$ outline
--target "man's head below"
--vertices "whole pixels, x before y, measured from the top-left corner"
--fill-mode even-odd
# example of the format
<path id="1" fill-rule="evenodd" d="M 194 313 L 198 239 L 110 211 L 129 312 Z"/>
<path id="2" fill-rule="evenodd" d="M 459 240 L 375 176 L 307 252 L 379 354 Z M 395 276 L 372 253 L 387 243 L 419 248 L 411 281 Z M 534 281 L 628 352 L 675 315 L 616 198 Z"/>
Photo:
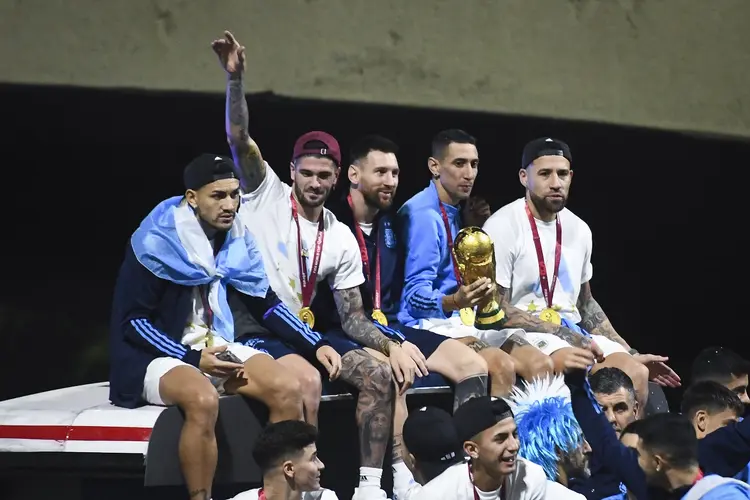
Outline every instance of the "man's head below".
<path id="1" fill-rule="evenodd" d="M 425 484 L 441 474 L 453 465 L 467 461 L 461 442 L 458 437 L 451 415 L 442 409 L 431 407 L 425 407 L 417 411 L 410 413 L 404 424 L 403 431 L 403 440 L 408 451 L 407 466 L 414 471 L 415 476 L 421 484 Z"/>
<path id="2" fill-rule="evenodd" d="M 341 160 L 341 154 L 338 141 L 328 133 L 320 131 L 311 131 L 299 137 L 295 143 L 290 168 L 290 173 L 296 199 L 303 206 L 313 208 L 323 206 L 331 192 L 335 187 L 340 170 Z"/>
<path id="3" fill-rule="evenodd" d="M 433 179 L 439 182 L 445 192 L 452 200 L 453 205 L 469 198 L 478 172 L 479 160 L 476 139 L 462 130 L 456 129 L 450 129 L 439 132 L 433 139 L 431 155 L 428 161 L 428 167 Z"/>
<path id="4" fill-rule="evenodd" d="M 721 347 L 709 347 L 700 352 L 693 362 L 691 377 L 691 384 L 708 380 L 716 382 L 726 387 L 738 395 L 743 404 L 750 404 L 750 397 L 748 397 L 748 375 L 750 371 L 750 362 L 731 350 Z"/>
<path id="5" fill-rule="evenodd" d="M 543 467 L 548 479 L 566 485 L 571 478 L 586 478 L 590 476 L 589 461 L 590 445 L 586 440 L 572 409 L 569 390 L 562 376 L 537 378 L 513 389 L 509 401 L 514 414 L 521 446 L 519 452 L 520 456 Z"/>
<path id="6" fill-rule="evenodd" d="M 642 420 L 635 420 L 624 428 L 620 434 L 620 441 L 623 445 L 633 449 L 637 449 L 638 442 L 640 438 L 639 433 L 641 425 Z"/>
<path id="7" fill-rule="evenodd" d="M 204 229 L 222 232 L 228 231 L 232 226 L 239 206 L 240 186 L 234 163 L 229 158 L 212 154 L 202 154 L 191 161 L 185 168 L 183 174 L 185 189 L 185 199 L 190 206 L 194 210 Z"/>
<path id="8" fill-rule="evenodd" d="M 325 466 L 318 457 L 316 448 L 317 428 L 303 421 L 289 420 L 268 425 L 261 433 L 254 446 L 252 453 L 255 461 L 261 469 L 264 479 L 264 483 L 271 481 L 286 482 L 292 490 L 301 491 L 312 491 L 320 489 L 320 475 Z"/>
<path id="9" fill-rule="evenodd" d="M 393 203 L 399 180 L 399 166 L 397 158 L 398 146 L 392 141 L 384 137 L 376 135 L 369 135 L 355 142 L 350 151 L 350 158 L 351 164 L 348 170 L 348 178 L 351 184 L 351 188 L 360 192 L 367 205 L 380 210 L 388 209 Z"/>
<path id="10" fill-rule="evenodd" d="M 573 174 L 571 169 L 572 157 L 569 146 L 562 141 L 547 137 L 543 137 L 531 141 L 524 147 L 522 155 L 522 164 L 519 174 L 519 179 L 522 185 L 526 188 L 529 199 L 542 214 L 553 214 L 559 212 L 565 207 Z"/>
<path id="11" fill-rule="evenodd" d="M 684 393 L 681 405 L 681 413 L 691 421 L 699 440 L 718 429 L 738 420 L 744 414 L 744 406 L 736 393 L 717 382 L 707 380 L 693 384 Z"/>
<path id="12" fill-rule="evenodd" d="M 619 436 L 623 429 L 638 418 L 639 408 L 636 400 L 633 382 L 628 375 L 618 368 L 606 367 L 600 369 L 589 377 L 589 383 L 596 399 L 605 415 Z"/>
<path id="13" fill-rule="evenodd" d="M 638 423 L 638 441 L 636 447 L 639 465 L 644 470 L 648 484 L 672 490 L 680 478 L 698 471 L 698 440 L 692 425 L 685 416 L 672 413 L 660 413 L 649 416 Z M 691 484 L 692 476 L 686 484 Z"/>
<path id="14" fill-rule="evenodd" d="M 513 414 L 509 406 L 505 401 L 487 396 L 471 398 L 454 411 L 453 420 L 459 440 L 463 443 L 463 448 L 472 461 L 472 465 L 496 480 L 500 480 L 515 470 L 517 457 L 520 447 L 517 429 Z"/>

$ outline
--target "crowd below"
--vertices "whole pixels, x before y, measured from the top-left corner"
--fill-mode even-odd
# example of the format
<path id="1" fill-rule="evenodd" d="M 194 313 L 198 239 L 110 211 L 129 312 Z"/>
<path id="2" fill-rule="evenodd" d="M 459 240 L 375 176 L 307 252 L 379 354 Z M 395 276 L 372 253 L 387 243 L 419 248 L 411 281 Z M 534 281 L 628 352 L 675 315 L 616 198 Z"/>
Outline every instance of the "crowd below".
<path id="1" fill-rule="evenodd" d="M 525 194 L 491 214 L 487 202 L 471 195 L 480 171 L 477 141 L 462 129 L 443 130 L 434 136 L 427 165 L 432 180 L 396 211 L 393 206 L 399 179 L 398 146 L 383 136 L 369 135 L 351 144 L 346 164 L 338 140 L 323 131 L 306 132 L 294 144 L 286 182 L 267 163 L 249 131 L 249 111 L 244 93 L 245 51 L 229 31 L 211 44 L 227 76 L 225 130 L 232 155 L 201 154 L 184 168 L 184 193 L 159 203 L 132 234 L 115 287 L 111 328 L 110 398 L 117 406 L 177 405 L 185 415 L 178 452 L 190 499 L 210 500 L 217 459 L 215 428 L 221 394 L 238 394 L 266 404 L 270 421 L 255 443 L 253 457 L 263 473 L 263 487 L 240 493 L 235 500 L 332 499 L 337 495 L 319 484 L 324 467 L 316 448 L 318 413 L 324 382 L 342 381 L 355 392 L 360 468 L 353 500 L 383 499 L 383 464 L 388 447 L 392 448 L 393 499 L 483 499 L 749 499 L 750 428 L 745 415 L 750 362 L 723 347 L 707 347 L 695 360 L 679 413 L 649 405 L 649 383 L 676 388 L 683 383 L 664 355 L 641 353 L 617 332 L 591 291 L 593 235 L 588 225 L 566 207 L 573 176 L 573 154 L 564 141 L 546 136 L 532 140 L 523 149 L 517 177 Z M 453 413 L 432 406 L 409 412 L 406 401 L 409 388 L 449 383 L 453 390 Z M 340 199 L 331 195 L 338 184 L 349 185 Z"/>

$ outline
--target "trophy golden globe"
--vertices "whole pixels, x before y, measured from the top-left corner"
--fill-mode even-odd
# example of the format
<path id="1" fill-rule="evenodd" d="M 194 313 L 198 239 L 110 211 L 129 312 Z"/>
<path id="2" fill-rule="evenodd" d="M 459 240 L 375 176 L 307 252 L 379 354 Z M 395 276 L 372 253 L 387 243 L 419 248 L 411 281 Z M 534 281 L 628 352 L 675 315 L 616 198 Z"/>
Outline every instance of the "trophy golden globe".
<path id="1" fill-rule="evenodd" d="M 488 278 L 494 285 L 496 277 L 494 246 L 493 242 L 489 235 L 480 228 L 472 226 L 462 229 L 458 234 L 453 246 L 453 251 L 461 276 L 464 285 L 472 283 L 481 278 Z M 506 322 L 505 314 L 500 305 L 500 295 L 495 285 L 490 298 L 479 305 L 473 323 L 474 327 L 481 330 L 498 329 Z M 469 309 L 466 313 L 462 308 L 460 312 L 462 321 L 466 322 L 473 310 Z"/>

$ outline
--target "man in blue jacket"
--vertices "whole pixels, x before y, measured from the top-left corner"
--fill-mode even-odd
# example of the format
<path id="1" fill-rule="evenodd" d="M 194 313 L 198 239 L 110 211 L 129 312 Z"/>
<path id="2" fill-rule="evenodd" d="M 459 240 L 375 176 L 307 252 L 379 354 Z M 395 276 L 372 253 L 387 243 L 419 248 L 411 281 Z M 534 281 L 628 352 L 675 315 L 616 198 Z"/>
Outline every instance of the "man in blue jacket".
<path id="1" fill-rule="evenodd" d="M 397 158 L 398 146 L 390 140 L 380 136 L 367 136 L 356 142 L 351 149 L 348 172 L 349 188 L 341 198 L 328 206 L 339 220 L 348 226 L 356 238 L 362 258 L 365 281 L 360 287 L 366 311 L 380 329 L 398 335 L 401 340 L 415 343 L 426 359 L 424 369 L 444 376 L 455 385 L 454 409 L 471 397 L 487 395 L 488 364 L 492 381 L 491 388 L 493 396 L 506 396 L 514 380 L 513 363 L 506 353 L 496 348 L 486 349 L 479 354 L 463 343 L 427 330 L 411 328 L 399 323 L 397 317 L 403 280 L 403 247 L 395 227 L 395 215 L 390 209 L 397 192 L 400 171 Z M 324 290 L 316 296 L 316 307 L 321 309 L 320 317 L 340 328 L 334 300 L 330 290 Z M 440 383 L 430 376 L 419 379 L 423 384 Z"/>
<path id="2" fill-rule="evenodd" d="M 180 406 L 185 416 L 179 444 L 180 461 L 191 499 L 209 499 L 217 457 L 217 448 L 214 430 L 217 417 L 219 392 L 233 392 L 262 401 L 268 406 L 271 421 L 303 418 L 299 384 L 268 354 L 246 345 L 248 338 L 235 338 L 233 317 L 227 298 L 228 291 L 237 294 L 261 325 L 302 349 L 337 362 L 338 355 L 313 331 L 289 312 L 269 287 L 261 256 L 250 234 L 236 218 L 240 191 L 232 161 L 225 157 L 205 153 L 194 159 L 184 170 L 185 195 L 167 199 L 155 207 L 132 235 L 115 287 L 111 326 L 110 357 L 110 398 L 115 405 L 132 408 L 145 404 Z"/>
<path id="3" fill-rule="evenodd" d="M 462 283 L 457 264 L 452 255 L 453 242 L 462 226 L 461 203 L 469 199 L 479 169 L 479 159 L 475 139 L 462 130 L 453 129 L 439 132 L 432 141 L 432 156 L 427 160 L 432 179 L 429 186 L 408 200 L 398 211 L 397 215 L 405 251 L 404 284 L 398 319 L 404 325 L 428 330 L 458 339 L 469 339 L 476 350 L 486 349 L 490 345 L 503 348 L 513 358 L 516 373 L 528 380 L 553 372 L 553 360 L 525 340 L 523 330 L 508 328 L 515 325 L 507 323 L 499 324 L 497 330 L 481 331 L 474 327 L 474 320 L 470 316 L 476 306 L 489 298 L 493 292 L 494 279 L 484 278 L 468 284 Z"/>

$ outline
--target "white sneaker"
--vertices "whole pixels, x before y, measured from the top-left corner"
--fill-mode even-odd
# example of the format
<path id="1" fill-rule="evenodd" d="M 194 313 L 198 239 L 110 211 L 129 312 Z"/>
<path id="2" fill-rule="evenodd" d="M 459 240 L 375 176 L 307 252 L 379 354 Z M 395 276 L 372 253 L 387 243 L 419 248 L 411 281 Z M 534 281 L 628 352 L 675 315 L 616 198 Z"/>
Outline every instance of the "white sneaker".
<path id="1" fill-rule="evenodd" d="M 377 489 L 370 487 L 365 488 L 355 488 L 354 493 L 352 500 L 392 500 L 387 498 L 386 493 L 381 489 Z"/>

